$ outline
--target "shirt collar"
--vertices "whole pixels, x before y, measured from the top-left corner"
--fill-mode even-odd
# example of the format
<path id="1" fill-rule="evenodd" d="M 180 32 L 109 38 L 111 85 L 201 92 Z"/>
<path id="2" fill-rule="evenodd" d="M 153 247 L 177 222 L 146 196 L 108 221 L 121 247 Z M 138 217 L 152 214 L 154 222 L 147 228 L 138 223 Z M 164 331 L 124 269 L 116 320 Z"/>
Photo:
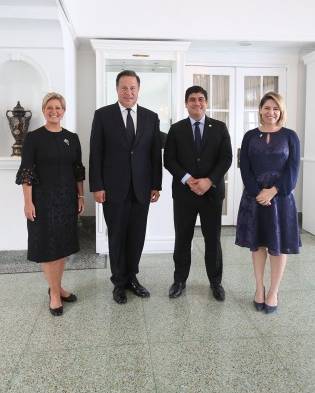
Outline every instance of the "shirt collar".
<path id="1" fill-rule="evenodd" d="M 201 126 L 204 126 L 205 122 L 205 115 L 203 115 L 203 117 L 199 120 L 198 120 Z M 189 116 L 189 120 L 190 120 L 192 126 L 194 126 L 194 124 L 195 124 L 197 120 L 194 119 Z"/>
<path id="2" fill-rule="evenodd" d="M 122 111 L 127 110 L 127 108 L 122 105 L 121 104 L 118 100 L 118 104 L 120 108 L 121 112 L 124 112 Z M 135 113 L 137 113 L 137 104 L 135 104 L 132 108 L 131 106 L 131 110 Z"/>

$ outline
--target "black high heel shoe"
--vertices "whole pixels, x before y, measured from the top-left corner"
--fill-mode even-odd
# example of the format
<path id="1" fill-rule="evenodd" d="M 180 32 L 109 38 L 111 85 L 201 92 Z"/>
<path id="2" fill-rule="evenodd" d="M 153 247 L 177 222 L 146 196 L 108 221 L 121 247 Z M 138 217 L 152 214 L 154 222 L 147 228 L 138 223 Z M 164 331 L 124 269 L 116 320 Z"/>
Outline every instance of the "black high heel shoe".
<path id="1" fill-rule="evenodd" d="M 77 296 L 75 294 L 71 293 L 70 294 L 70 295 L 66 297 L 60 296 L 60 297 L 62 301 L 70 303 L 78 301 L 77 300 Z M 50 287 L 48 290 L 49 298 L 50 296 Z"/>
<path id="2" fill-rule="evenodd" d="M 63 313 L 63 306 L 61 306 L 57 308 L 53 308 L 49 307 L 50 313 L 54 316 L 61 316 Z"/>
<path id="3" fill-rule="evenodd" d="M 63 313 L 63 306 L 61 306 L 57 308 L 51 308 L 49 304 L 49 309 L 50 313 L 54 316 L 61 316 Z M 49 299 L 51 300 L 50 291 L 50 287 L 48 290 Z"/>
<path id="4" fill-rule="evenodd" d="M 255 297 L 253 301 L 254 306 L 257 311 L 263 311 L 265 308 L 265 302 L 260 303 L 255 301 Z M 265 298 L 265 286 L 264 288 L 264 300 Z"/>
<path id="5" fill-rule="evenodd" d="M 278 309 L 278 294 L 277 296 L 277 305 L 273 306 L 269 305 L 265 303 L 265 309 L 264 307 L 265 314 L 269 314 L 276 313 Z"/>

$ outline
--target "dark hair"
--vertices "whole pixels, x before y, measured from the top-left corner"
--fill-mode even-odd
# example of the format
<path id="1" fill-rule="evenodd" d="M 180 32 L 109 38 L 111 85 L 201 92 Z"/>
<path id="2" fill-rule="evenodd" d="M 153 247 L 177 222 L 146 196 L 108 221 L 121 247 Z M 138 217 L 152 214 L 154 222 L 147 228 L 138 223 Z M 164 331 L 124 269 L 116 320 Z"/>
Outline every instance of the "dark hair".
<path id="1" fill-rule="evenodd" d="M 206 102 L 208 99 L 207 91 L 200 86 L 195 85 L 188 88 L 185 93 L 185 103 L 187 103 L 189 96 L 194 93 L 200 93 L 204 95 Z"/>
<path id="2" fill-rule="evenodd" d="M 140 85 L 140 79 L 138 75 L 137 75 L 135 71 L 129 70 L 123 70 L 117 75 L 116 80 L 116 87 L 118 86 L 120 78 L 127 76 L 131 77 L 135 77 L 137 81 L 139 87 Z"/>

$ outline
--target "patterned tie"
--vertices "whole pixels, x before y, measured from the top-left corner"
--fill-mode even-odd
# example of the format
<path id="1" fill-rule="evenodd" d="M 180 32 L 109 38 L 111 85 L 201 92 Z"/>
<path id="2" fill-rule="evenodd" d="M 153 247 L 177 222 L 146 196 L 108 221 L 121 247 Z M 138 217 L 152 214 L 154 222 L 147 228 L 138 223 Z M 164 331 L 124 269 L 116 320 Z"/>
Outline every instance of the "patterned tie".
<path id="1" fill-rule="evenodd" d="M 198 121 L 194 123 L 195 129 L 194 135 L 195 137 L 195 145 L 197 153 L 200 153 L 201 149 L 201 136 L 200 127 L 199 129 L 200 122 Z"/>
<path id="2" fill-rule="evenodd" d="M 131 108 L 126 108 L 128 112 L 126 122 L 126 126 L 127 136 L 130 143 L 132 145 L 134 141 L 135 135 L 135 129 L 133 120 L 131 114 L 130 115 Z"/>

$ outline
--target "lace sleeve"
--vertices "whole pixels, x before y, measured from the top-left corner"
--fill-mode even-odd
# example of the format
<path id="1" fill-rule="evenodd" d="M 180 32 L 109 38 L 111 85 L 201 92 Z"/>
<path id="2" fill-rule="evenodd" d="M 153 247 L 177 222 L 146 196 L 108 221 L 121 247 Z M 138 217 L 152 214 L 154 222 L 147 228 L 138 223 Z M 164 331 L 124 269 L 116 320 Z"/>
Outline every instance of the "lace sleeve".
<path id="1" fill-rule="evenodd" d="M 74 173 L 75 179 L 77 182 L 84 181 L 85 179 L 85 168 L 82 163 L 78 164 L 78 163 L 74 165 Z"/>
<path id="2" fill-rule="evenodd" d="M 22 184 L 26 184 L 31 185 L 40 183 L 37 175 L 33 167 L 32 169 L 28 168 L 24 168 L 20 167 L 17 173 L 16 178 L 16 184 L 20 185 Z"/>

